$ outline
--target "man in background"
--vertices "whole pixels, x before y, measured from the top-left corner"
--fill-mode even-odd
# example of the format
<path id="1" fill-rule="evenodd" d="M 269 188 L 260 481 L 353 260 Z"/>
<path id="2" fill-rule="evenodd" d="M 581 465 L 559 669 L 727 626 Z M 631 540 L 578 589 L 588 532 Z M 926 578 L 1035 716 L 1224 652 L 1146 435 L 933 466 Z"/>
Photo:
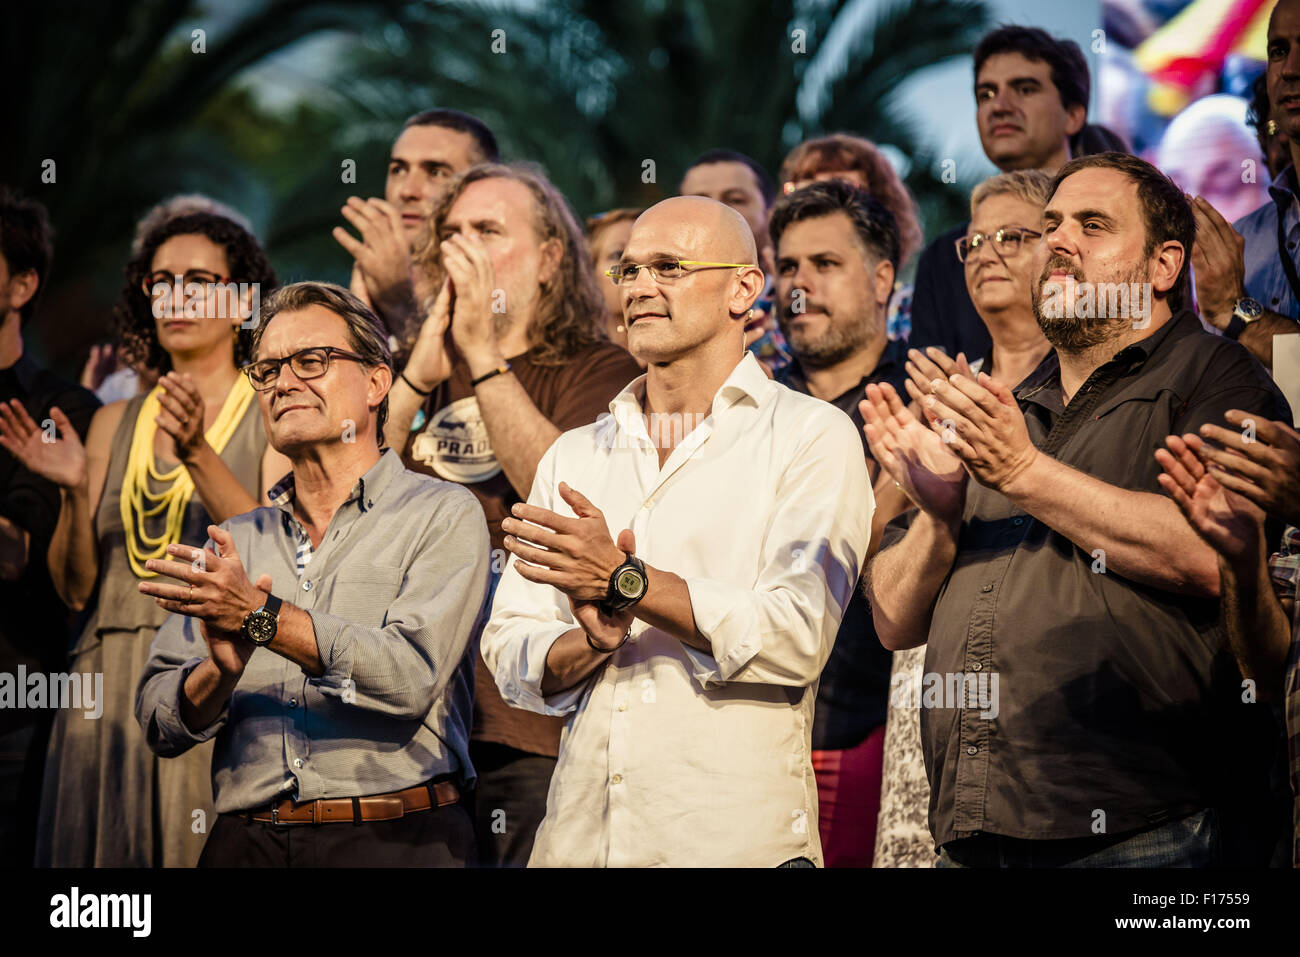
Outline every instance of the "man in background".
<path id="1" fill-rule="evenodd" d="M 350 288 L 354 295 L 371 306 L 389 330 L 399 369 L 424 316 L 412 269 L 412 260 L 427 240 L 431 208 L 457 174 L 476 164 L 498 160 L 497 140 L 491 130 L 478 118 L 452 109 L 432 109 L 410 116 L 393 144 L 388 167 L 384 199 L 350 197 L 340 212 L 362 237 L 359 241 L 341 226 L 333 229 L 333 236 L 354 259 Z"/>

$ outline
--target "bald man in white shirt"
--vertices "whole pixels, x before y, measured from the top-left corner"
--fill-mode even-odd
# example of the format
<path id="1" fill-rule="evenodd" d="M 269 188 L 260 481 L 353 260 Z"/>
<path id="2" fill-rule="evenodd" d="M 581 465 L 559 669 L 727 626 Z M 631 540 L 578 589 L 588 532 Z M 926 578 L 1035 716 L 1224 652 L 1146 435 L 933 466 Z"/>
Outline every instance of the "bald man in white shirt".
<path id="1" fill-rule="evenodd" d="M 481 641 L 483 655 L 506 700 L 517 707 L 568 717 L 542 823 L 529 862 L 533 866 L 809 866 L 822 861 L 810 741 L 816 686 L 867 549 L 874 503 L 859 439 L 850 419 L 835 407 L 774 384 L 744 347 L 744 324 L 764 285 L 750 230 L 739 214 L 709 199 L 682 196 L 660 203 L 638 218 L 616 273 L 632 351 L 648 368 L 610 403 L 611 416 L 561 435 L 540 462 L 528 501 L 502 523 L 511 557 Z"/>

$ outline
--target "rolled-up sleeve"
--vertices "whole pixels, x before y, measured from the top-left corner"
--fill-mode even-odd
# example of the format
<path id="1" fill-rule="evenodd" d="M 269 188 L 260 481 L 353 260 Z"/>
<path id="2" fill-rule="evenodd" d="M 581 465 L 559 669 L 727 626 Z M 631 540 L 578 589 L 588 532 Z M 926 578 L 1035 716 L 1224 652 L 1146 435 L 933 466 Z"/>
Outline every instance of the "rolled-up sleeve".
<path id="1" fill-rule="evenodd" d="M 556 588 L 526 580 L 515 568 L 517 559 L 511 556 L 495 593 L 491 616 L 482 634 L 481 653 L 504 699 L 513 706 L 547 715 L 560 716 L 576 709 L 590 681 L 585 681 L 564 691 L 544 696 L 542 688 L 547 656 L 556 640 L 577 626 L 566 598 Z M 557 442 L 545 453 L 538 466 L 528 500 L 529 504 L 548 509 L 554 509 L 551 490 L 556 487 L 555 474 Z"/>
<path id="2" fill-rule="evenodd" d="M 151 750 L 160 757 L 174 757 L 184 753 L 194 746 L 215 736 L 228 720 L 229 701 L 209 726 L 196 732 L 187 727 L 181 716 L 181 704 L 185 683 L 191 672 L 211 654 L 195 620 L 172 613 L 156 633 L 150 648 L 150 654 L 137 685 L 135 715 Z"/>
<path id="3" fill-rule="evenodd" d="M 422 516 L 427 524 L 391 604 L 386 609 L 383 627 L 373 627 L 318 609 L 309 609 L 324 674 L 311 680 L 323 694 L 338 697 L 356 707 L 403 719 L 422 719 L 442 693 L 482 622 L 489 575 L 489 538 L 483 510 L 471 492 L 454 484 L 441 484 L 434 507 Z"/>
<path id="4" fill-rule="evenodd" d="M 821 429 L 811 430 L 783 475 L 766 524 L 759 575 L 752 589 L 705 577 L 686 577 L 697 630 L 711 642 L 712 656 L 687 647 L 700 685 L 730 681 L 767 683 L 800 687 L 816 682 L 829 656 L 844 610 L 855 587 L 869 542 L 874 499 L 860 441 L 850 419 L 837 411 Z"/>

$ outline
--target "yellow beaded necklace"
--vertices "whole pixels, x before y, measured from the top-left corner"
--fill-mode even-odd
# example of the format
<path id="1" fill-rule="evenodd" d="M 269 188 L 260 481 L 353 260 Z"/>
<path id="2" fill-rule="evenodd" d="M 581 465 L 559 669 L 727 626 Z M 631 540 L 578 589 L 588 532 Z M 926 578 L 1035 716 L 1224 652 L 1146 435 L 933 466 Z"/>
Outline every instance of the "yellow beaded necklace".
<path id="1" fill-rule="evenodd" d="M 155 418 L 160 412 L 159 387 L 155 387 L 142 404 L 136 421 L 122 484 L 120 503 L 129 563 L 134 573 L 141 578 L 156 577 L 157 573 L 148 570 L 143 566 L 148 559 L 166 558 L 167 545 L 179 543 L 186 511 L 194 491 L 194 483 L 184 465 L 180 464 L 165 474 L 157 472 L 154 453 L 154 441 L 157 429 Z M 228 395 L 217 418 L 205 434 L 207 441 L 218 454 L 222 452 L 242 419 L 255 394 L 246 376 L 240 374 Z M 156 539 L 146 530 L 146 521 L 166 509 L 164 532 Z M 160 483 L 170 483 L 163 492 L 155 494 L 150 487 L 150 477 Z"/>

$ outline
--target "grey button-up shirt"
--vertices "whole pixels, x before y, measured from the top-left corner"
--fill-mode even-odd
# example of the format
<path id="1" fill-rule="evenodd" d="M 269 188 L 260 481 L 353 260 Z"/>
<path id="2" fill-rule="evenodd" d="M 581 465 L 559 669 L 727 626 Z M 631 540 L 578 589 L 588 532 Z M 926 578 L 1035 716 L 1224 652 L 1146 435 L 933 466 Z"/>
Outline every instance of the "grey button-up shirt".
<path id="1" fill-rule="evenodd" d="M 488 533 L 481 506 L 466 488 L 408 471 L 390 449 L 357 483 L 299 577 L 296 557 L 298 524 L 292 513 L 292 474 L 270 492 L 274 503 L 224 522 L 250 579 L 271 574 L 274 594 L 310 613 L 325 674 L 312 678 L 296 664 L 265 648 L 255 650 L 226 708 L 207 729 L 190 730 L 180 716 L 180 698 L 186 677 L 210 653 L 195 619 L 173 614 L 158 631 L 137 689 L 136 716 L 154 753 L 172 757 L 215 735 L 212 775 L 216 810 L 221 813 L 259 808 L 287 792 L 299 800 L 380 794 L 417 785 L 440 774 L 456 772 L 467 785 L 475 776 L 468 754 L 475 644 L 485 616 L 489 561 Z"/>

